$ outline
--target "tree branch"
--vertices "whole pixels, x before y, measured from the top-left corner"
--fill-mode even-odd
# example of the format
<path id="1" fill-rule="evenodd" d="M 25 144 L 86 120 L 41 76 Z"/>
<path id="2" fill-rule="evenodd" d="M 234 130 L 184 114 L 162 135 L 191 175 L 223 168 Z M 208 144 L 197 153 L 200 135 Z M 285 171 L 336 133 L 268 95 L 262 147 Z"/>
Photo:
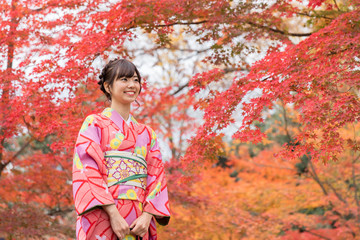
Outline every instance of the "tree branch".
<path id="1" fill-rule="evenodd" d="M 290 135 L 288 128 L 288 124 L 287 113 L 284 105 L 285 105 L 282 99 L 280 100 L 282 104 L 281 106 L 283 111 L 284 119 L 285 127 L 285 131 L 288 138 L 289 143 L 293 142 L 292 137 Z"/>
<path id="2" fill-rule="evenodd" d="M 265 29 L 276 33 L 280 33 L 280 34 L 288 36 L 303 37 L 307 37 L 313 34 L 315 32 L 305 33 L 291 33 L 274 28 L 273 28 L 266 26 L 261 25 L 250 21 L 245 23 L 248 23 L 249 25 L 256 26 L 254 27 Z"/>
<path id="3" fill-rule="evenodd" d="M 353 161 L 352 166 L 352 175 L 354 187 L 355 188 L 354 195 L 356 204 L 358 207 L 359 209 L 360 205 L 358 195 L 358 187 L 356 182 L 355 171 L 355 167 L 354 165 L 355 161 Z"/>
<path id="4" fill-rule="evenodd" d="M 327 184 L 337 197 L 338 199 L 344 203 L 348 204 L 346 200 L 342 198 L 342 197 L 332 185 L 333 184 L 331 184 L 327 181 L 324 182 Z"/>
<path id="5" fill-rule="evenodd" d="M 30 139 L 26 144 L 21 147 L 17 153 L 12 156 L 10 160 L 8 160 L 4 163 L 0 163 L 0 177 L 2 173 L 2 172 L 5 168 L 5 167 L 16 159 L 30 144 L 30 143 L 35 139 L 31 138 Z"/>
<path id="6" fill-rule="evenodd" d="M 331 240 L 331 239 L 316 233 L 314 233 L 308 230 L 304 229 L 303 230 L 303 231 L 315 236 L 316 236 L 322 239 Z"/>
<path id="7" fill-rule="evenodd" d="M 0 163 L 0 178 L 1 176 L 3 171 L 10 162 L 11 161 L 8 161 L 4 163 Z"/>
<path id="8" fill-rule="evenodd" d="M 54 209 L 53 207 L 52 209 L 50 209 L 48 213 L 47 214 L 47 215 L 52 216 L 62 216 L 66 215 L 66 214 L 71 212 L 75 210 L 72 208 L 63 209 L 57 208 Z"/>
<path id="9" fill-rule="evenodd" d="M 302 37 L 306 37 L 312 35 L 313 33 L 314 32 L 306 33 L 291 33 L 281 30 L 262 25 L 249 21 L 248 22 L 244 22 L 246 23 L 253 26 L 271 31 L 277 33 L 288 36 Z M 168 27 L 176 25 L 188 25 L 186 26 L 193 25 L 197 25 L 201 24 L 206 23 L 209 21 L 207 20 L 201 20 L 203 21 L 193 22 L 175 22 L 167 24 L 162 24 L 154 25 L 154 28 L 157 28 Z M 127 31 L 131 29 L 136 27 L 137 26 L 132 26 L 124 30 Z M 145 27 L 143 26 L 138 26 L 141 27 Z"/>
<path id="10" fill-rule="evenodd" d="M 161 24 L 155 25 L 155 27 L 159 27 L 159 28 L 163 27 L 167 27 L 177 25 L 197 25 L 202 24 L 208 22 L 208 20 L 201 20 L 203 21 L 193 22 L 175 22 L 167 24 Z"/>
<path id="11" fill-rule="evenodd" d="M 294 12 L 298 15 L 304 16 L 308 17 L 313 18 L 322 18 L 330 20 L 332 20 L 335 18 L 331 18 L 326 16 L 314 15 L 312 15 L 308 13 L 298 12 Z"/>
<path id="12" fill-rule="evenodd" d="M 313 178 L 318 184 L 321 188 L 324 194 L 327 195 L 328 195 L 328 193 L 325 188 L 323 184 L 320 180 L 312 163 L 312 161 L 310 157 L 308 163 L 309 164 L 312 171 L 311 173 L 309 170 L 309 172 L 312 176 Z"/>
<path id="13" fill-rule="evenodd" d="M 235 72 L 240 71 L 249 72 L 249 69 L 245 68 L 224 68 L 223 71 L 224 69 L 224 74 Z"/>
<path id="14" fill-rule="evenodd" d="M 356 203 L 356 204 L 358 207 L 359 210 L 360 204 L 358 196 L 358 190 L 359 190 L 356 182 L 355 169 L 355 163 L 359 160 L 360 156 L 359 154 L 355 159 L 354 155 L 355 155 L 354 151 L 351 152 L 353 158 L 352 165 L 352 175 L 354 187 L 355 188 L 354 195 Z M 356 142 L 356 130 L 354 124 L 354 123 L 352 124 L 354 137 L 354 142 Z"/>
<path id="15" fill-rule="evenodd" d="M 185 88 L 189 86 L 187 85 L 190 83 L 187 83 L 183 85 L 178 88 L 175 92 L 170 94 L 171 95 L 173 96 L 180 92 Z"/>
<path id="16" fill-rule="evenodd" d="M 333 1 L 335 5 L 338 10 L 338 11 L 342 11 L 341 10 L 338 5 L 336 0 L 333 0 Z"/>
<path id="17" fill-rule="evenodd" d="M 12 160 L 8 160 L 11 162 L 12 161 L 20 155 L 30 144 L 34 139 L 35 138 L 31 137 L 26 144 L 22 146 L 20 150 L 10 159 Z"/>
<path id="18" fill-rule="evenodd" d="M 249 71 L 248 69 L 244 68 L 224 68 L 224 72 L 225 74 L 238 71 Z M 181 86 L 174 92 L 169 95 L 172 95 L 173 96 L 177 94 L 185 88 L 189 86 L 187 85 L 190 83 L 187 83 Z"/>

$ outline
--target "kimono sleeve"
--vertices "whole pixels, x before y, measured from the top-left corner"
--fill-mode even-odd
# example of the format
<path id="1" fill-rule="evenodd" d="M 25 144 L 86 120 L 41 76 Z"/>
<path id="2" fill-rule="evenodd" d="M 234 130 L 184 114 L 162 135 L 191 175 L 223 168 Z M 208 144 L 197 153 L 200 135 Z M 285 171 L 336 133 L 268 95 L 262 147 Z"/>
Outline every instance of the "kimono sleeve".
<path id="1" fill-rule="evenodd" d="M 158 223 L 162 225 L 167 225 L 170 218 L 170 214 L 168 194 L 166 179 L 165 178 L 164 167 L 158 143 L 155 132 L 151 129 L 149 129 L 151 136 L 150 150 L 148 152 L 146 157 L 147 163 L 147 187 L 145 193 L 145 199 L 143 211 L 154 215 Z"/>
<path id="2" fill-rule="evenodd" d="M 101 130 L 98 124 L 97 125 L 96 115 L 90 115 L 85 120 L 80 130 L 75 146 L 73 166 L 73 195 L 75 203 L 75 208 L 78 215 L 81 215 L 99 206 L 114 204 L 114 200 L 111 194 L 108 190 L 107 184 L 107 170 L 104 161 L 104 155 L 100 145 L 101 134 Z"/>

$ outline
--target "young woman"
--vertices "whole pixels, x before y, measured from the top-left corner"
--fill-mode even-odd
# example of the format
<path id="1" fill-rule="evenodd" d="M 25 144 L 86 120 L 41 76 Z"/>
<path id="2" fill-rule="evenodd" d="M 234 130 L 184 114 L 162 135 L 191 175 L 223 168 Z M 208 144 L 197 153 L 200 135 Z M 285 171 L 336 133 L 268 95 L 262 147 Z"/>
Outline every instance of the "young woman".
<path id="1" fill-rule="evenodd" d="M 141 76 L 133 63 L 123 59 L 116 59 L 109 62 L 102 71 L 99 82 L 100 88 L 111 102 L 110 108 L 106 108 L 102 113 L 89 115 L 85 120 L 80 130 L 75 148 L 73 170 L 73 193 L 76 211 L 78 215 L 76 226 L 77 239 L 112 240 L 122 239 L 131 240 L 141 239 L 146 240 L 157 240 L 155 219 L 159 224 L 164 225 L 168 224 L 170 216 L 167 187 L 164 175 L 164 168 L 155 132 L 149 127 L 137 122 L 130 112 L 131 103 L 135 101 L 141 90 Z"/>

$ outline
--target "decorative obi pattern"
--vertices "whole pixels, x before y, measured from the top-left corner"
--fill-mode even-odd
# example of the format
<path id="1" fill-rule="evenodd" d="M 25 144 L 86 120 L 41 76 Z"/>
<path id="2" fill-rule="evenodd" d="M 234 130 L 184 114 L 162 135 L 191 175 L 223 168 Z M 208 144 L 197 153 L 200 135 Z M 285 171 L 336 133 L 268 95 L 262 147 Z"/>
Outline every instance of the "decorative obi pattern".
<path id="1" fill-rule="evenodd" d="M 144 158 L 140 155 L 136 155 L 130 152 L 120 151 L 106 151 L 105 154 L 105 159 L 106 165 L 108 172 L 108 176 L 107 181 L 108 187 L 118 184 L 125 185 L 134 186 L 146 189 L 147 171 L 147 163 Z"/>

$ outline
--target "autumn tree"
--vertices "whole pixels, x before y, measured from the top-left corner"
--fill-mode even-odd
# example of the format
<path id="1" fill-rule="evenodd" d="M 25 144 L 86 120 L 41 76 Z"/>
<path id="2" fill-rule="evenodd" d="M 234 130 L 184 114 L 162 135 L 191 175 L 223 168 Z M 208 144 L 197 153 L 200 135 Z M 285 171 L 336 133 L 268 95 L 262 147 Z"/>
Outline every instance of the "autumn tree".
<path id="1" fill-rule="evenodd" d="M 1 184 L 6 187 L 1 193 L 1 206 L 4 214 L 10 213 L 7 209 L 15 203 L 14 211 L 25 211 L 28 205 L 42 209 L 50 225 L 56 222 L 55 216 L 71 211 L 72 203 L 69 184 L 73 144 L 82 120 L 87 114 L 97 111 L 105 105 L 96 84 L 99 69 L 110 58 L 117 56 L 137 59 L 127 43 L 145 37 L 155 43 L 151 54 L 160 49 L 178 51 L 179 56 L 185 51 L 200 55 L 208 71 L 195 74 L 190 81 L 175 83 L 171 82 L 157 90 L 149 86 L 143 98 L 144 102 L 138 111 L 146 115 L 147 121 L 154 123 L 161 121 L 160 128 L 170 144 L 176 131 L 191 132 L 196 127 L 190 122 L 186 122 L 187 108 L 194 107 L 204 112 L 204 124 L 200 125 L 182 161 L 177 159 L 185 149 L 171 146 L 173 161 L 168 164 L 174 189 L 173 198 L 177 203 L 203 200 L 192 195 L 186 198 L 187 192 L 192 191 L 192 184 L 185 188 L 175 179 L 180 176 L 192 176 L 181 169 L 190 162 L 201 163 L 217 159 L 224 143 L 222 130 L 235 120 L 232 115 L 240 104 L 244 117 L 238 133 L 233 136 L 242 141 L 261 141 L 263 136 L 254 125 L 254 121 L 263 122 L 264 108 L 271 108 L 276 100 L 281 99 L 285 104 L 293 104 L 301 114 L 300 123 L 304 125 L 304 130 L 293 137 L 297 147 L 283 153 L 287 158 L 307 156 L 315 160 L 329 156 L 335 159 L 344 147 L 356 149 L 356 140 L 350 139 L 345 146 L 337 132 L 343 125 L 357 122 L 358 60 L 354 55 L 358 50 L 358 1 L 312 1 L 306 6 L 301 2 L 277 1 L 273 3 L 243 2 L 219 0 L 211 1 L 175 1 L 171 0 L 153 1 L 132 0 L 116 1 L 27 1 L 13 0 L 1 2 L 2 15 L 1 40 L 2 61 L 1 78 L 1 131 L 0 162 Z M 175 44 L 176 31 L 180 31 L 193 40 L 187 46 Z M 242 102 L 254 89 L 261 89 L 261 95 Z M 267 52 L 272 53 L 253 67 L 254 61 L 262 58 Z M 172 127 L 174 123 L 184 123 L 185 128 Z M 44 227 L 33 235 L 43 233 Z M 306 37 L 299 45 L 294 43 Z M 26 236 L 19 230 L 18 236 Z M 302 23 L 305 28 L 298 28 Z"/>
<path id="2" fill-rule="evenodd" d="M 197 239 L 333 239 L 356 239 L 359 234 L 359 229 L 357 225 L 357 192 L 355 188 L 353 170 L 358 167 L 351 162 L 352 154 L 347 150 L 339 156 L 340 162 L 329 162 L 326 166 L 320 161 L 315 162 L 311 159 L 291 159 L 283 157 L 273 157 L 281 151 L 284 142 L 290 143 L 293 136 L 302 131 L 303 126 L 299 124 L 299 113 L 290 106 L 286 107 L 278 101 L 274 106 L 274 110 L 264 116 L 264 122 L 255 124 L 261 129 L 265 129 L 266 138 L 256 144 L 242 142 L 236 139 L 230 143 L 222 144 L 221 150 L 222 154 L 221 161 L 227 163 L 215 165 L 208 162 L 201 165 L 201 171 L 193 181 L 190 188 L 188 184 L 184 186 L 188 196 L 173 206 L 176 216 L 169 228 L 162 229 L 161 235 L 165 240 L 167 236 Z M 346 126 L 340 133 L 345 136 L 353 134 L 351 126 Z M 180 232 L 175 229 L 185 229 Z"/>
<path id="3" fill-rule="evenodd" d="M 1 235 L 5 234 L 6 239 L 41 237 L 51 229 L 54 235 L 58 234 L 73 235 L 73 230 L 62 226 L 60 216 L 73 210 L 70 192 L 70 150 L 67 156 L 63 150 L 59 153 L 56 149 L 70 148 L 72 138 L 68 139 L 69 134 L 66 130 L 69 124 L 63 116 L 71 114 L 70 103 L 61 104 L 59 97 L 66 92 L 66 84 L 60 81 L 53 81 L 44 77 L 53 67 L 53 63 L 59 60 L 58 54 L 62 47 L 58 40 L 59 33 L 72 25 L 76 17 L 75 13 L 84 4 L 80 1 L 67 1 L 60 4 L 56 1 L 36 1 L 6 0 L 0 2 L 1 14 L 0 41 L 1 63 L 0 76 L 1 80 L 0 143 L 0 180 L 2 187 L 0 191 L 0 210 L 2 217 L 0 228 Z M 41 224 L 33 219 L 44 219 Z"/>
<path id="4" fill-rule="evenodd" d="M 320 29 L 298 44 L 288 44 L 284 50 L 272 52 L 254 65 L 246 76 L 235 78 L 231 86 L 225 91 L 219 92 L 200 100 L 198 106 L 205 111 L 204 117 L 206 122 L 189 148 L 189 156 L 199 159 L 203 157 L 215 157 L 222 152 L 218 145 L 214 145 L 210 140 L 222 135 L 230 124 L 235 122 L 234 116 L 237 106 L 241 106 L 240 128 L 234 133 L 233 138 L 245 142 L 261 143 L 268 137 L 261 127 L 266 121 L 266 112 L 274 110 L 274 104 L 280 100 L 284 106 L 288 105 L 293 107 L 298 113 L 298 122 L 301 127 L 301 131 L 297 131 L 293 134 L 287 134 L 289 139 L 282 150 L 277 153 L 278 157 L 290 161 L 297 161 L 299 173 L 306 171 L 321 190 L 323 199 L 327 199 L 326 219 L 334 224 L 333 228 L 339 231 L 338 236 L 345 238 L 356 238 L 359 232 L 354 222 L 357 217 L 358 201 L 357 178 L 359 153 L 358 149 L 359 75 L 359 60 L 357 56 L 359 48 L 358 2 L 342 3 L 322 1 L 314 2 L 309 1 L 309 8 L 316 13 L 316 8 L 322 4 L 327 10 L 318 26 Z M 191 85 L 195 94 L 212 82 L 224 78 L 224 72 L 220 70 L 214 70 L 194 77 Z M 288 231 L 294 234 L 288 238 L 301 237 L 297 234 L 303 232 L 308 238 L 310 233 L 306 232 L 307 228 L 298 228 L 296 233 L 290 225 Z M 319 229 L 312 237 L 317 238 L 332 238 Z M 342 178 L 338 172 L 342 168 Z M 330 167 L 323 167 L 324 162 Z M 204 149 L 199 152 L 193 149 Z M 345 186 L 351 184 L 350 188 Z"/>

